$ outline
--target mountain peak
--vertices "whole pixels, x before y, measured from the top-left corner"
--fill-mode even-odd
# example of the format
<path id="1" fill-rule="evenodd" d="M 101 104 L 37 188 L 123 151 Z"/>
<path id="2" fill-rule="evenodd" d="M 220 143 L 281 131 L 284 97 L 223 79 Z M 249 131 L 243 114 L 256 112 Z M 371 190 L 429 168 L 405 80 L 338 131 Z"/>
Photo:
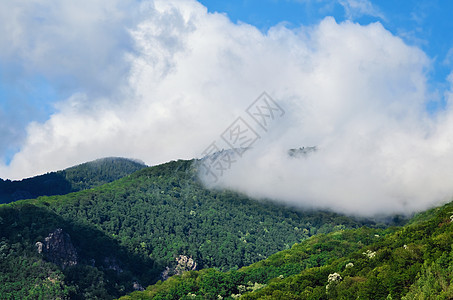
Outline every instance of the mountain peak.
<path id="1" fill-rule="evenodd" d="M 35 198 L 41 196 L 61 195 L 77 191 L 88 189 L 114 181 L 147 167 L 142 161 L 132 159 L 117 157 L 106 157 L 74 166 L 66 169 L 16 181 L 5 180 L 7 181 L 0 180 L 0 203 L 7 203 L 23 199 Z"/>

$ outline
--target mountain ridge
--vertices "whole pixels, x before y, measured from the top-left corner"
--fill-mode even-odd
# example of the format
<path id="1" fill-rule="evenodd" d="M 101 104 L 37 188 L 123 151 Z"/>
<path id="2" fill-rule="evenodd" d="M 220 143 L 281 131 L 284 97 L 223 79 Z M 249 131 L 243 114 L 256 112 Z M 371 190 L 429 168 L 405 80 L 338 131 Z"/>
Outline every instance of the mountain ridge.
<path id="1" fill-rule="evenodd" d="M 15 181 L 0 179 L 0 203 L 7 203 L 19 200 L 36 198 L 40 196 L 62 195 L 67 193 L 80 191 L 101 185 L 121 178 L 134 172 L 147 167 L 144 163 L 138 160 L 118 157 L 106 157 L 67 168 L 59 171 L 51 172 L 33 177 Z"/>
<path id="2" fill-rule="evenodd" d="M 384 229 L 361 228 L 341 230 L 327 234 L 319 234 L 297 244 L 290 249 L 279 252 L 266 259 L 235 271 L 221 272 L 213 269 L 187 272 L 151 286 L 147 287 L 145 291 L 136 292 L 121 298 L 122 300 L 143 299 L 408 299 L 453 299 L 453 247 L 453 201 L 444 205 L 417 214 L 406 225 Z"/>
<path id="3" fill-rule="evenodd" d="M 290 248 L 293 244 L 317 233 L 325 233 L 344 228 L 356 228 L 366 224 L 373 227 L 378 224 L 353 219 L 327 211 L 300 211 L 267 201 L 258 201 L 237 193 L 225 190 L 208 190 L 199 182 L 195 160 L 181 160 L 143 169 L 113 182 L 91 189 L 58 196 L 43 196 L 36 199 L 22 200 L 0 206 L 0 239 L 4 244 L 4 249 L 11 249 L 16 244 L 20 250 L 1 252 L 7 258 L 3 263 L 16 265 L 22 261 L 22 273 L 35 272 L 37 263 L 45 267 L 46 272 L 58 272 L 59 286 L 50 286 L 62 295 L 86 298 L 114 298 L 132 291 L 134 287 L 146 286 L 157 281 L 166 268 L 174 269 L 177 263 L 175 259 L 185 257 L 200 268 L 213 267 L 226 271 L 248 265 L 281 250 Z M 78 255 L 77 265 L 62 269 L 39 254 L 35 244 L 43 241 L 59 228 L 68 233 Z M 24 279 L 8 266 L 1 266 L 5 271 L 0 271 L 6 289 L 0 292 L 20 295 L 34 289 L 34 285 Z M 38 275 L 29 275 L 29 281 L 37 280 L 43 284 L 48 281 Z M 22 283 L 15 290 L 10 288 L 17 282 Z M 30 259 L 23 263 L 24 255 Z M 119 273 L 113 269 L 124 271 Z"/>

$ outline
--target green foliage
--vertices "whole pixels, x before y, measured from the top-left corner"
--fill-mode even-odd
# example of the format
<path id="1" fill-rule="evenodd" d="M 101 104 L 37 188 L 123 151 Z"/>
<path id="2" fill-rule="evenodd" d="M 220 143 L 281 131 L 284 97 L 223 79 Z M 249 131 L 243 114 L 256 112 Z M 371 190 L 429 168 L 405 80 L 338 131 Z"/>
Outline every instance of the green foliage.
<path id="1" fill-rule="evenodd" d="M 321 269 L 307 269 L 278 283 L 269 286 L 256 293 L 248 294 L 243 298 L 247 299 L 258 299 L 268 297 L 276 292 L 280 293 L 284 292 L 299 299 L 400 299 L 404 297 L 408 299 L 450 299 L 452 295 L 451 279 L 452 271 L 451 264 L 452 250 L 451 246 L 452 240 L 453 228 L 447 212 L 443 210 L 436 215 L 431 214 L 430 218 L 408 225 L 389 234 L 368 246 L 352 253 L 344 258 L 338 259 L 329 264 L 324 265 Z M 325 289 L 328 284 L 326 273 L 338 272 L 343 277 L 342 281 Z M 353 262 L 353 267 L 345 268 L 345 262 Z"/>
<path id="2" fill-rule="evenodd" d="M 137 279 L 145 284 L 153 281 L 146 279 L 157 276 L 156 267 L 151 259 L 131 254 L 115 240 L 89 225 L 74 222 L 65 220 L 48 209 L 27 204 L 23 204 L 15 207 L 0 206 L 0 283 L 0 295 L 8 295 L 7 299 L 37 299 L 41 298 L 46 299 L 68 298 L 75 299 L 103 299 L 110 298 L 132 291 L 132 281 Z M 47 262 L 42 254 L 38 253 L 35 243 L 43 239 L 56 228 L 61 228 L 70 235 L 72 241 L 76 247 L 79 257 L 79 265 L 62 269 L 54 264 Z M 121 267 L 121 272 L 111 271 L 112 260 Z"/>
<path id="3" fill-rule="evenodd" d="M 64 299 L 69 297 L 70 293 L 74 291 L 73 287 L 65 285 L 64 280 L 64 275 L 53 265 L 43 261 L 22 248 L 20 244 L 10 244 L 7 240 L 3 239 L 0 243 L 0 253 L 1 257 L 0 264 L 1 271 L 0 276 L 0 294 L 2 299 Z"/>
<path id="4" fill-rule="evenodd" d="M 361 228 L 335 232 L 325 235 L 318 235 L 295 245 L 290 249 L 275 254 L 264 260 L 238 270 L 224 273 L 213 270 L 204 270 L 197 272 L 191 272 L 191 277 L 190 292 L 204 299 L 232 299 L 239 296 L 243 299 L 453 299 L 453 202 L 444 206 L 418 215 L 407 226 L 382 229 Z M 166 282 L 148 287 L 145 291 L 132 294 L 122 299 L 178 299 L 170 297 L 178 292 L 187 292 L 181 288 L 186 286 L 185 274 L 170 279 Z M 260 287 L 256 289 L 243 289 L 253 284 Z"/>
<path id="5" fill-rule="evenodd" d="M 0 203 L 7 203 L 23 199 L 29 199 L 41 196 L 61 195 L 92 188 L 114 181 L 146 167 L 144 164 L 124 158 L 104 158 L 69 168 L 61 171 L 48 173 L 43 175 L 17 181 L 4 180 L 0 179 Z"/>
<path id="6" fill-rule="evenodd" d="M 238 193 L 222 190 L 214 191 L 204 188 L 198 180 L 197 170 L 192 161 L 177 161 L 141 170 L 114 182 L 92 189 L 64 195 L 17 201 L 0 207 L 0 236 L 8 245 L 17 244 L 24 249 L 16 251 L 18 257 L 34 257 L 34 262 L 26 262 L 23 268 L 33 270 L 32 265 L 36 261 L 44 261 L 43 257 L 37 254 L 35 243 L 42 240 L 57 228 L 63 228 L 70 236 L 80 256 L 79 265 L 62 270 L 49 263 L 60 274 L 57 281 L 62 293 L 72 298 L 112 298 L 132 291 L 132 282 L 138 282 L 145 286 L 157 281 L 161 272 L 168 266 L 175 264 L 175 256 L 184 255 L 194 258 L 199 268 L 216 267 L 208 276 L 186 280 L 162 299 L 177 299 L 202 294 L 226 297 L 233 294 L 238 295 L 242 292 L 235 286 L 242 285 L 250 292 L 249 280 L 256 289 L 255 283 L 261 284 L 278 274 L 295 274 L 309 266 L 319 265 L 330 258 L 319 255 L 307 256 L 303 265 L 296 263 L 301 256 L 293 259 L 293 265 L 266 266 L 264 272 L 231 272 L 226 275 L 218 270 L 227 271 L 255 263 L 281 250 L 288 249 L 295 243 L 306 239 L 317 232 L 327 232 L 343 228 L 360 227 L 365 221 L 358 221 L 329 212 L 311 211 L 303 212 L 264 201 L 258 202 Z M 13 284 L 26 280 L 18 276 L 9 277 L 7 283 Z M 40 278 L 37 271 L 28 277 L 30 282 Z M 10 276 L 11 270 L 0 271 L 0 276 Z M 21 293 L 29 292 L 28 285 L 24 284 Z M 110 265 L 118 265 L 121 271 L 115 271 Z M 334 242 L 329 247 L 343 246 Z M 161 284 L 166 287 L 172 279 Z M 13 288 L 5 287 L 5 294 Z M 216 289 L 220 289 L 220 294 L 214 295 Z"/>
<path id="7" fill-rule="evenodd" d="M 112 182 L 131 174 L 139 170 L 146 168 L 146 165 L 141 162 L 123 158 L 111 157 L 96 160 L 63 170 L 62 173 L 66 179 L 71 185 L 71 191 L 79 191 L 88 189 Z"/>
<path id="8" fill-rule="evenodd" d="M 305 239 L 319 230 L 332 231 L 339 225 L 349 227 L 356 227 L 363 223 L 333 213 L 316 211 L 302 212 L 267 202 L 258 202 L 236 193 L 228 191 L 211 191 L 206 189 L 199 183 L 191 161 L 178 161 L 151 168 L 145 169 L 123 179 L 96 189 L 63 196 L 43 197 L 37 200 L 20 201 L 10 204 L 14 206 L 29 203 L 46 207 L 65 219 L 94 225 L 98 229 L 117 239 L 132 252 L 151 257 L 162 265 L 168 265 L 177 255 L 182 254 L 192 257 L 200 267 L 215 267 L 225 270 L 244 266 L 256 262 Z"/>
<path id="9" fill-rule="evenodd" d="M 313 294 L 313 290 L 310 285 L 324 282 L 333 268 L 321 267 L 332 261 L 345 256 L 374 242 L 378 239 L 376 235 L 384 236 L 390 234 L 394 230 L 372 229 L 364 227 L 358 229 L 335 232 L 327 235 L 321 234 L 310 238 L 294 246 L 290 249 L 279 252 L 266 259 L 236 271 L 222 272 L 212 269 L 188 272 L 180 276 L 174 276 L 168 280 L 149 287 L 144 292 L 136 292 L 120 299 L 179 299 L 180 295 L 194 294 L 204 299 L 230 298 L 240 295 L 247 297 L 259 295 L 261 290 L 267 291 L 271 288 L 272 293 L 268 296 L 272 298 L 285 297 L 281 299 L 298 299 L 299 295 L 292 294 L 292 290 L 302 286 L 307 286 L 305 293 Z M 283 283 L 287 289 L 275 291 L 274 287 Z M 309 270 L 300 278 L 294 275 L 299 274 L 305 270 Z M 325 295 L 325 286 L 322 290 L 318 287 L 317 291 Z"/>

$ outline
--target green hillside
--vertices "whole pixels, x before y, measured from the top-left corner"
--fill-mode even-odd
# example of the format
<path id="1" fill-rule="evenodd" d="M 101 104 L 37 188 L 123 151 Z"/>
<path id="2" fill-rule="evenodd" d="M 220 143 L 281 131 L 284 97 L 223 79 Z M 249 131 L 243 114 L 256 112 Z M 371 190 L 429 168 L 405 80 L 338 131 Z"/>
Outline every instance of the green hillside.
<path id="1" fill-rule="evenodd" d="M 180 276 L 175 276 L 164 282 L 159 282 L 142 292 L 136 292 L 120 299 L 313 299 L 453 299 L 453 202 L 417 215 L 407 226 L 384 229 L 372 229 L 364 227 L 358 229 L 342 230 L 325 235 L 317 235 L 294 246 L 290 249 L 274 254 L 267 259 L 238 270 L 223 273 L 213 269 L 187 272 Z"/>
<path id="2" fill-rule="evenodd" d="M 84 163 L 67 169 L 17 181 L 4 180 L 0 179 L 0 203 L 8 203 L 19 200 L 36 198 L 40 196 L 62 195 L 95 187 L 114 181 L 146 167 L 143 163 L 128 159 L 122 158 L 111 157 L 96 160 L 91 162 Z"/>
<path id="3" fill-rule="evenodd" d="M 223 271 L 240 268 L 259 261 L 279 251 L 290 248 L 294 243 L 302 241 L 315 234 L 348 228 L 356 228 L 365 224 L 376 226 L 373 222 L 360 221 L 329 212 L 309 211 L 303 212 L 268 202 L 253 200 L 243 195 L 228 191 L 214 191 L 205 189 L 198 180 L 195 161 L 177 161 L 154 167 L 147 168 L 114 182 L 92 189 L 60 196 L 42 197 L 31 200 L 23 200 L 0 206 L 0 254 L 4 258 L 1 262 L 0 273 L 1 280 L 0 295 L 7 295 L 11 299 L 17 298 L 26 299 L 25 295 L 53 295 L 49 298 L 64 297 L 87 299 L 103 299 L 117 297 L 156 282 L 164 270 L 169 276 L 182 270 L 175 260 L 182 257 L 193 262 L 188 268 L 216 268 Z M 39 246 L 44 249 L 49 252 L 38 253 Z"/>

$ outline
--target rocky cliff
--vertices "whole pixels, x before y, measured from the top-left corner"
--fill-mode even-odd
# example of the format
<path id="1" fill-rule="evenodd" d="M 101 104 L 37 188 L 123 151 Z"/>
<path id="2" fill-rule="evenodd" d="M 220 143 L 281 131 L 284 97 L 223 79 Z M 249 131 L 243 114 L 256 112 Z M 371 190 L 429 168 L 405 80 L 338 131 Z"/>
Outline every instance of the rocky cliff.
<path id="1" fill-rule="evenodd" d="M 42 242 L 37 242 L 36 245 L 38 253 L 43 253 L 45 259 L 60 266 L 63 269 L 69 266 L 77 265 L 78 261 L 78 257 L 77 252 L 72 242 L 69 234 L 64 232 L 61 228 L 59 228 L 49 234 Z"/>

